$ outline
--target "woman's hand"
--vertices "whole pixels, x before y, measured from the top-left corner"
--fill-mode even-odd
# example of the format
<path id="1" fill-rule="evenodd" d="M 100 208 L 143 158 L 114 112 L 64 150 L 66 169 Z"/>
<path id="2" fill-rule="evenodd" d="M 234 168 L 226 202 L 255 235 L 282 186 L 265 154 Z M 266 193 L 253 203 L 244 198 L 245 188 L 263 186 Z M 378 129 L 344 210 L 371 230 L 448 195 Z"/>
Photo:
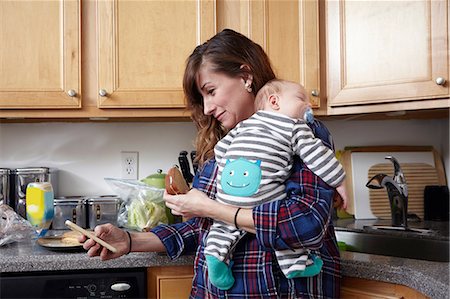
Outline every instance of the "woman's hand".
<path id="1" fill-rule="evenodd" d="M 172 214 L 182 216 L 187 218 L 200 217 L 211 217 L 211 212 L 218 203 L 211 199 L 204 193 L 194 188 L 187 193 L 179 195 L 171 195 L 165 192 L 163 197 L 166 202 L 167 207 L 171 209 Z"/>
<path id="2" fill-rule="evenodd" d="M 111 224 L 103 224 L 95 227 L 94 232 L 95 236 L 96 236 L 113 246 L 118 250 L 114 253 L 105 248 L 90 238 L 89 240 L 86 236 L 82 236 L 78 239 L 82 244 L 84 241 L 83 248 L 88 251 L 87 253 L 89 257 L 100 256 L 101 260 L 106 260 L 116 258 L 121 256 L 129 252 L 130 246 L 129 239 L 127 233 L 123 230 Z"/>

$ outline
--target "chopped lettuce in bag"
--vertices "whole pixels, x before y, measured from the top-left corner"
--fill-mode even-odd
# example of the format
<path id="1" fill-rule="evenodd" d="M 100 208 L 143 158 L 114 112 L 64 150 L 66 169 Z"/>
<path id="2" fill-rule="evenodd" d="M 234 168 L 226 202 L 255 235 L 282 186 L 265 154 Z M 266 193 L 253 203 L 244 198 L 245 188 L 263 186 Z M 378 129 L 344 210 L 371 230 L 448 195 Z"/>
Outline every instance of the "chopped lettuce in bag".
<path id="1" fill-rule="evenodd" d="M 117 179 L 111 178 L 104 178 L 108 185 L 124 200 L 119 210 L 118 221 L 119 226 L 140 231 L 147 231 L 156 226 L 163 223 L 167 225 L 168 221 L 166 213 L 166 207 L 163 199 L 164 189 L 155 188 L 136 180 Z"/>

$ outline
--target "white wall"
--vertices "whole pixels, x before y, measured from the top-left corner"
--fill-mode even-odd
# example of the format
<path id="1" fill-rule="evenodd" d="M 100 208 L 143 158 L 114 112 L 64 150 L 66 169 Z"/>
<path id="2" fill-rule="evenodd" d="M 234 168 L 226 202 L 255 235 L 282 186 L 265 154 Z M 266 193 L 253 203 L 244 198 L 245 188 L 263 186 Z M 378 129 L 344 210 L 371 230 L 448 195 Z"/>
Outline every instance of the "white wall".
<path id="1" fill-rule="evenodd" d="M 177 162 L 178 153 L 182 150 L 193 151 L 193 140 L 195 136 L 195 126 L 190 122 L 176 123 L 46 123 L 24 124 L 0 124 L 0 167 L 13 168 L 31 166 L 47 166 L 59 169 L 59 196 L 111 194 L 112 191 L 104 181 L 105 177 L 120 177 L 121 172 L 120 151 L 139 151 L 139 178 L 155 172 L 159 168 L 166 170 Z M 325 121 L 333 135 L 337 149 L 342 149 L 346 146 L 379 145 L 432 145 L 439 151 L 444 159 L 447 176 L 449 178 L 449 127 L 448 118 L 438 120 L 378 121 Z"/>

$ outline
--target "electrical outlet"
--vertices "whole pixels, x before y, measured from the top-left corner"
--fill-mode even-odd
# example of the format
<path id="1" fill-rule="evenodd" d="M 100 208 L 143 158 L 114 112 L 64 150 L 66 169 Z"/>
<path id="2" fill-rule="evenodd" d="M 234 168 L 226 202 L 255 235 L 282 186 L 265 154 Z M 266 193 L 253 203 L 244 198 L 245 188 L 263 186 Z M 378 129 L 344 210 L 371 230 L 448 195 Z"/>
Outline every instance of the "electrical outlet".
<path id="1" fill-rule="evenodd" d="M 135 151 L 122 151 L 121 154 L 122 176 L 123 179 L 133 179 L 137 180 L 138 178 L 138 162 L 139 152 Z"/>

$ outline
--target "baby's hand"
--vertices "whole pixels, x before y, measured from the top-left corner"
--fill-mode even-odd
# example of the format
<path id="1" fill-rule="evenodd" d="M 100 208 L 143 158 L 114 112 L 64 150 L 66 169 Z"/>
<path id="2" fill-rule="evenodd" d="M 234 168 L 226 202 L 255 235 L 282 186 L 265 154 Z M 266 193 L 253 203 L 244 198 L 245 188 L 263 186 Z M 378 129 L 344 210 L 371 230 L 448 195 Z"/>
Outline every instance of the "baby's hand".
<path id="1" fill-rule="evenodd" d="M 336 188 L 337 192 L 335 193 L 334 200 L 334 207 L 340 209 L 346 210 L 347 208 L 348 202 L 348 198 L 345 186 L 346 185 L 342 184 Z"/>

